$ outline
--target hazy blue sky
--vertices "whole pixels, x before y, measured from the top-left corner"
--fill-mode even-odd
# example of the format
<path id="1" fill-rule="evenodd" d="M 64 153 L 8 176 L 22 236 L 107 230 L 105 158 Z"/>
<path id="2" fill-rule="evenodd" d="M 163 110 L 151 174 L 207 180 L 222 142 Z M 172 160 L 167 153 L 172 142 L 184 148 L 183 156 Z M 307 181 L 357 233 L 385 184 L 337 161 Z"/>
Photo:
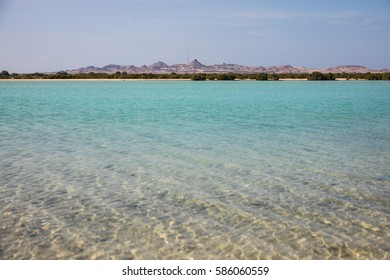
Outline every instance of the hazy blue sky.
<path id="1" fill-rule="evenodd" d="M 92 0 L 0 0 L 0 70 L 6 69 L 10 72 L 32 72 L 66 70 L 90 65 L 103 66 L 107 64 L 148 65 L 160 60 L 168 64 L 187 63 L 187 49 L 191 60 L 195 58 L 205 64 L 233 63 L 253 66 L 258 65 L 264 66 L 290 64 L 294 66 L 327 67 L 339 65 L 358 64 L 373 68 L 390 68 L 390 0 L 330 0 L 324 1 L 256 0 Z"/>

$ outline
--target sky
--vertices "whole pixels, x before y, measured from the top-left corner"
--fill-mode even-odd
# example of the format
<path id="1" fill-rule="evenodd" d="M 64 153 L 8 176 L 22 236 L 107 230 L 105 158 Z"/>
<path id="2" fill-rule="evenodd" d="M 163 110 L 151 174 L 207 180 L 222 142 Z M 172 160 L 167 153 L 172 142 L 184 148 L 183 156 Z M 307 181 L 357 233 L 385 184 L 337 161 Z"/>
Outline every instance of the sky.
<path id="1" fill-rule="evenodd" d="M 390 68 L 390 0 L 302 0 L 191 0 L 8 0 L 0 0 L 0 70 L 6 70 L 11 73 L 44 72 L 67 70 L 93 65 L 99 67 L 109 64 L 131 65 L 140 66 L 162 61 L 168 64 L 186 63 L 196 58 L 202 63 L 208 65 L 230 63 L 252 66 L 288 65 L 321 68 L 343 65 L 361 65 L 374 69 Z"/>

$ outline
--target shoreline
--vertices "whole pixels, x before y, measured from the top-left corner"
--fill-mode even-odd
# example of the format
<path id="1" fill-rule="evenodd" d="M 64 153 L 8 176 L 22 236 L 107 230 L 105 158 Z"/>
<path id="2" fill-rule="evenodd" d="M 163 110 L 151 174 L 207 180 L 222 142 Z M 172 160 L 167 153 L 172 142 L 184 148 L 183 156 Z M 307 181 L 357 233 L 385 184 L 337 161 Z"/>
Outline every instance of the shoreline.
<path id="1" fill-rule="evenodd" d="M 181 79 L 0 79 L 0 82 L 73 82 L 71 81 L 78 82 L 86 81 L 95 82 L 110 82 L 108 81 L 117 82 L 130 82 L 153 81 L 184 81 L 194 81 L 188 78 Z M 278 80 L 266 80 L 266 82 L 279 81 L 312 81 L 305 78 L 281 78 Z M 355 79 L 337 78 L 333 81 L 370 81 L 367 79 Z M 249 81 L 260 82 L 253 79 L 235 79 L 234 81 Z M 202 82 L 207 82 L 220 81 L 224 82 L 224 80 L 205 80 Z M 193 82 L 199 82 L 198 80 Z"/>
<path id="2" fill-rule="evenodd" d="M 0 79 L 0 83 L 2 81 L 16 82 L 19 81 L 23 81 L 28 82 L 41 81 L 45 82 L 46 81 L 51 82 L 49 81 L 58 82 L 64 81 L 62 82 L 74 81 L 78 81 L 76 82 L 83 81 L 111 81 L 118 82 L 137 81 L 191 81 L 191 79 Z"/>

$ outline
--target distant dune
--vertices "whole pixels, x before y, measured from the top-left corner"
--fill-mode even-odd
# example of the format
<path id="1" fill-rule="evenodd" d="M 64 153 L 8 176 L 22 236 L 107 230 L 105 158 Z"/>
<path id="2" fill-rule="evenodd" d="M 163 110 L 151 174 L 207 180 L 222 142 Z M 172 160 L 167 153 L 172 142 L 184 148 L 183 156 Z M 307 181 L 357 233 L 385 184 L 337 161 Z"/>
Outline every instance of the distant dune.
<path id="1" fill-rule="evenodd" d="M 257 73 L 261 72 L 272 73 L 311 73 L 316 71 L 324 73 L 332 72 L 333 73 L 365 73 L 370 72 L 375 73 L 390 72 L 390 69 L 381 69 L 379 70 L 369 69 L 364 66 L 356 65 L 339 66 L 322 69 L 309 68 L 301 66 L 299 67 L 294 67 L 290 65 L 272 66 L 246 66 L 235 64 L 225 64 L 205 65 L 201 63 L 196 59 L 186 64 L 181 64 L 167 65 L 165 62 L 159 61 L 148 66 L 144 65 L 139 67 L 132 65 L 118 65 L 112 64 L 101 67 L 89 66 L 71 70 L 64 71 L 71 74 L 80 73 L 87 73 L 91 72 L 100 73 L 108 73 L 125 72 L 129 74 L 149 73 L 160 74 L 166 74 L 175 73 L 180 74 L 191 73 L 227 73 L 231 72 L 238 73 Z"/>

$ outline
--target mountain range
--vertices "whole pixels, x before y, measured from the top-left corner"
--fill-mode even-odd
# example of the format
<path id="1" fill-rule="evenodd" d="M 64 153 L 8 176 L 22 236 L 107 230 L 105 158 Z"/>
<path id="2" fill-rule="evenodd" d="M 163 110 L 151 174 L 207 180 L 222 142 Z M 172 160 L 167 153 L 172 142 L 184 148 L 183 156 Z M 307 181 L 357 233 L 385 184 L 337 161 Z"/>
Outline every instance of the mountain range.
<path id="1" fill-rule="evenodd" d="M 103 67 L 88 66 L 66 71 L 64 71 L 70 74 L 95 72 L 96 73 L 108 73 L 125 72 L 129 74 L 147 73 L 162 74 L 166 74 L 175 73 L 179 74 L 192 73 L 227 73 L 231 72 L 236 73 L 257 73 L 261 72 L 270 73 L 311 73 L 316 71 L 324 73 L 332 72 L 333 73 L 365 73 L 370 72 L 375 73 L 390 72 L 390 68 L 377 70 L 369 69 L 364 66 L 356 65 L 339 66 L 321 69 L 310 68 L 301 66 L 299 67 L 294 67 L 290 65 L 272 66 L 246 66 L 235 64 L 230 64 L 222 63 L 224 64 L 205 65 L 201 63 L 196 59 L 194 60 L 186 64 L 180 64 L 168 65 L 161 61 L 159 61 L 148 66 L 144 65 L 139 67 L 132 65 L 120 65 L 110 64 Z"/>

